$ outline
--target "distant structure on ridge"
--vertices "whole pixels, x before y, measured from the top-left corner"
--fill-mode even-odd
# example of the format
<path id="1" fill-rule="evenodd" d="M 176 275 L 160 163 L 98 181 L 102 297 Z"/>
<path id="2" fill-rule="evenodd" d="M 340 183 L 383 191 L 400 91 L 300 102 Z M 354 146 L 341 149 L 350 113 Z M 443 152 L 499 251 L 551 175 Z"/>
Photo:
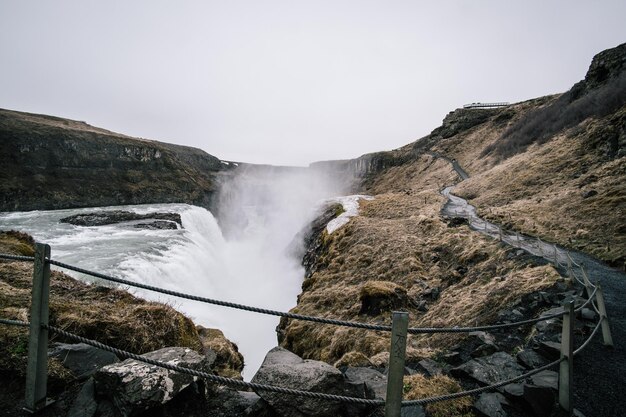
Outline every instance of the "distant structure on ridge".
<path id="1" fill-rule="evenodd" d="M 462 107 L 465 109 L 478 108 L 488 108 L 505 107 L 510 105 L 510 103 L 506 102 L 498 102 L 496 103 L 474 103 L 466 104 Z"/>

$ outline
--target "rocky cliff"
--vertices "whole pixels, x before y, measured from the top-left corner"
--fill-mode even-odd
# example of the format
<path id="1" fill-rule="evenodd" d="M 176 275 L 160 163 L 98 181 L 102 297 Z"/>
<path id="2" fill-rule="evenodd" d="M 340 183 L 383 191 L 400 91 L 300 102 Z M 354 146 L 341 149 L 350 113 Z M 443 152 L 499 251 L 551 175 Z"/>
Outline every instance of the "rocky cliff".
<path id="1" fill-rule="evenodd" d="M 0 110 L 0 211 L 8 211 L 151 203 L 182 202 L 209 207 L 216 189 L 215 175 L 226 167 L 216 158 L 198 149 L 130 137 L 93 127 L 85 123 L 54 117 L 4 110 Z"/>

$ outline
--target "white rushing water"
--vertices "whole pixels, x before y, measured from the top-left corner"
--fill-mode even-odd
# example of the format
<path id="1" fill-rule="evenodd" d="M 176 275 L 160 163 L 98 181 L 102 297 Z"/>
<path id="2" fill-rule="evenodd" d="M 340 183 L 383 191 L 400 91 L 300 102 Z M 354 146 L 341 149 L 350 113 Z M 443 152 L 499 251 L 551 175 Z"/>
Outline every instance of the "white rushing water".
<path id="1" fill-rule="evenodd" d="M 184 204 L 162 204 L 29 212 L 0 213 L 0 229 L 24 231 L 34 236 L 36 240 L 50 245 L 55 260 L 126 279 L 186 293 L 243 304 L 284 311 L 294 308 L 304 274 L 294 236 L 314 218 L 317 203 L 339 192 L 325 182 L 297 174 L 264 176 L 257 173 L 232 180 L 220 197 L 220 225 L 211 212 L 202 208 Z M 259 367 L 267 351 L 277 344 L 275 329 L 280 318 L 210 305 L 131 288 L 131 292 L 143 298 L 169 303 L 201 325 L 222 330 L 228 338 L 237 344 L 245 359 L 244 379 L 249 380 Z M 127 223 L 93 227 L 76 226 L 58 222 L 62 217 L 104 210 L 125 210 L 139 213 L 160 212 L 175 212 L 181 215 L 183 230 L 152 230 L 138 229 Z M 74 276 L 87 281 L 92 279 L 69 272 Z"/>

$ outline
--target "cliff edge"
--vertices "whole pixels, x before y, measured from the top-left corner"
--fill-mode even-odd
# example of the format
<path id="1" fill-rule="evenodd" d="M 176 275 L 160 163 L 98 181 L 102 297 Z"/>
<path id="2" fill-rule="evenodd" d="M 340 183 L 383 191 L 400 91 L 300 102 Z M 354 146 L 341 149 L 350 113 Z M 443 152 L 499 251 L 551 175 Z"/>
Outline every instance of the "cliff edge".
<path id="1" fill-rule="evenodd" d="M 132 204 L 181 202 L 206 207 L 210 206 L 216 187 L 215 176 L 224 166 L 219 159 L 195 148 L 130 137 L 94 127 L 82 122 L 54 117 L 0 109 L 0 211 L 18 211 Z"/>

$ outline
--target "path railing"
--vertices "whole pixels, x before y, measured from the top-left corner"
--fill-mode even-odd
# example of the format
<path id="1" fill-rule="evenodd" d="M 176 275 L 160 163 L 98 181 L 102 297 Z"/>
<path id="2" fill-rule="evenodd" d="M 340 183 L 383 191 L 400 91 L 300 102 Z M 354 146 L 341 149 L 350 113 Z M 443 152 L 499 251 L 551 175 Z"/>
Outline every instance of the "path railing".
<path id="1" fill-rule="evenodd" d="M 588 345 L 601 327 L 605 344 L 613 345 L 600 286 L 591 284 L 583 268 L 581 283 L 587 292 L 587 299 L 579 307 L 569 302 L 561 312 L 517 322 L 473 327 L 408 327 L 408 312 L 393 312 L 391 326 L 324 318 L 265 309 L 168 290 L 95 272 L 57 261 L 51 258 L 50 246 L 37 242 L 34 257 L 0 254 L 0 259 L 34 262 L 30 322 L 0 318 L 0 324 L 16 326 L 29 327 L 29 344 L 25 400 L 26 409 L 33 413 L 39 411 L 49 403 L 47 396 L 47 354 L 49 332 L 114 353 L 121 358 L 130 358 L 167 369 L 203 378 L 208 381 L 232 387 L 274 392 L 290 395 L 374 406 L 385 406 L 385 417 L 400 417 L 402 407 L 440 402 L 489 391 L 527 378 L 544 370 L 560 365 L 559 378 L 559 403 L 562 408 L 571 412 L 573 408 L 573 358 Z M 51 265 L 92 276 L 107 281 L 191 300 L 258 313 L 314 322 L 319 324 L 350 327 L 391 333 L 389 368 L 386 399 L 372 399 L 342 396 L 247 382 L 172 365 L 154 360 L 91 340 L 50 325 L 48 308 Z M 405 355 L 408 334 L 457 333 L 467 333 L 479 330 L 491 330 L 524 326 L 562 316 L 562 338 L 560 359 L 516 377 L 487 386 L 467 391 L 408 401 L 402 399 Z M 573 333 L 575 313 L 591 304 L 601 317 L 586 341 L 577 350 L 573 348 Z M 570 259 L 567 264 L 571 267 L 578 265 Z"/>

